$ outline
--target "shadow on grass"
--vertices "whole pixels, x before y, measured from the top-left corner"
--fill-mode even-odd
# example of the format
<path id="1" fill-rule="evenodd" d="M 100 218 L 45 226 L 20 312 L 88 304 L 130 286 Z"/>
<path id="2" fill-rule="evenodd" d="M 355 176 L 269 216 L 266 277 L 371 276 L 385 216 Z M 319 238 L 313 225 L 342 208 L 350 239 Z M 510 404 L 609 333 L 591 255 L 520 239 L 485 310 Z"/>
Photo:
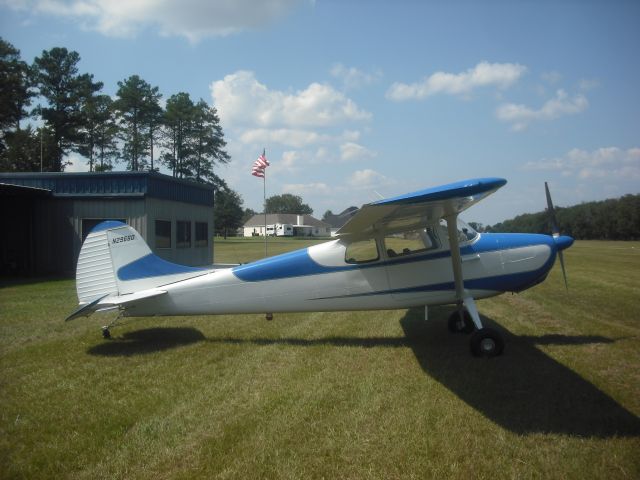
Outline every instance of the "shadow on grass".
<path id="1" fill-rule="evenodd" d="M 149 328 L 125 333 L 121 336 L 108 340 L 105 340 L 105 342 L 90 348 L 87 352 L 92 355 L 109 356 L 129 356 L 152 353 L 199 342 L 204 341 L 205 337 L 199 330 L 192 328 Z"/>
<path id="2" fill-rule="evenodd" d="M 430 321 L 424 322 L 422 309 L 410 309 L 400 321 L 406 336 L 397 338 L 379 337 L 329 337 L 314 339 L 292 338 L 249 338 L 221 337 L 207 338 L 198 330 L 191 328 L 152 328 L 125 333 L 122 337 L 107 341 L 88 350 L 91 355 L 127 356 L 151 353 L 203 341 L 212 343 L 262 346 L 285 345 L 296 347 L 323 346 L 372 348 L 376 347 L 411 348 L 423 371 L 454 393 L 463 401 L 502 427 L 519 434 L 542 433 L 555 433 L 586 437 L 640 436 L 640 419 L 603 392 L 571 370 L 539 350 L 535 345 L 569 345 L 606 344 L 616 341 L 602 336 L 567 336 L 563 335 L 515 336 L 489 318 L 483 316 L 483 323 L 502 332 L 506 346 L 504 356 L 488 360 L 471 357 L 469 349 L 469 337 L 465 335 L 453 335 L 447 330 L 446 321 L 451 309 L 434 307 L 430 311 Z"/>
<path id="3" fill-rule="evenodd" d="M 503 356 L 488 360 L 471 357 L 468 345 L 469 337 L 465 335 L 453 335 L 448 332 L 444 321 L 423 321 L 423 309 L 410 309 L 400 322 L 410 346 L 424 371 L 458 396 L 463 401 L 499 425 L 519 434 L 540 433 L 556 433 L 587 437 L 640 436 L 640 419 L 606 394 L 571 370 L 539 350 L 535 345 L 581 345 L 597 343 L 610 343 L 614 340 L 598 336 L 579 336 L 547 335 L 539 337 L 528 336 L 518 337 L 486 317 L 482 318 L 484 324 L 500 331 L 505 339 L 505 352 Z M 451 309 L 433 308 L 434 317 L 446 319 Z"/>

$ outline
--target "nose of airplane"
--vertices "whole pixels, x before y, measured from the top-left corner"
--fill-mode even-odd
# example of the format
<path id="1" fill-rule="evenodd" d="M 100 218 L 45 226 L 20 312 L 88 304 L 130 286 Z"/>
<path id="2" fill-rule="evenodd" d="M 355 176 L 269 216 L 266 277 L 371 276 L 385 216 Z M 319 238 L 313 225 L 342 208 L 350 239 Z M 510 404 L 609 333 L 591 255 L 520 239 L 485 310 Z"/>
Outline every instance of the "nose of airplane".
<path id="1" fill-rule="evenodd" d="M 561 236 L 554 237 L 554 241 L 557 247 L 558 251 L 560 251 L 564 250 L 569 247 L 574 243 L 574 239 L 572 237 L 563 235 Z"/>

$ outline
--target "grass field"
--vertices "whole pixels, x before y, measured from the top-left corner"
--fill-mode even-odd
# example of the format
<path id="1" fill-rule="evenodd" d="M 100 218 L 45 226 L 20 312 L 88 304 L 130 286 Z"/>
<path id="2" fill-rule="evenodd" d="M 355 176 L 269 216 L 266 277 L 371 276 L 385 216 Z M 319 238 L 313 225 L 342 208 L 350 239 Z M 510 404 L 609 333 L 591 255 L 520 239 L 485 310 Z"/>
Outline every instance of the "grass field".
<path id="1" fill-rule="evenodd" d="M 570 292 L 566 293 L 557 267 L 546 282 L 518 296 L 505 295 L 478 303 L 486 323 L 502 330 L 506 343 L 504 356 L 489 360 L 471 357 L 467 337 L 447 333 L 448 308 L 432 308 L 430 321 L 424 322 L 420 309 L 384 312 L 283 314 L 267 323 L 262 315 L 144 319 L 131 319 L 113 330 L 113 341 L 102 340 L 100 327 L 110 316 L 63 322 L 76 305 L 74 281 L 2 282 L 0 289 L 0 478 L 330 478 L 640 478 L 640 243 L 578 242 L 566 253 Z M 215 262 L 240 262 L 262 257 L 262 242 L 231 239 L 216 242 Z M 273 254 L 309 244 L 299 240 L 273 240 L 269 247 Z"/>

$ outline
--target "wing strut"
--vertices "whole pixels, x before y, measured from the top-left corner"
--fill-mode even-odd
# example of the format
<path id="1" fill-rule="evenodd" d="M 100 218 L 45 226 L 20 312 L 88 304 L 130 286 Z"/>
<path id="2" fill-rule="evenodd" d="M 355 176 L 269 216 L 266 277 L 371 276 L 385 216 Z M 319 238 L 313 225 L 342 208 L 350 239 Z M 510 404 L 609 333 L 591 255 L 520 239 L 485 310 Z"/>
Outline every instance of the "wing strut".
<path id="1" fill-rule="evenodd" d="M 461 322 L 464 322 L 463 316 L 464 316 L 463 306 L 465 306 L 478 330 L 483 328 L 475 302 L 473 298 L 465 289 L 464 284 L 464 280 L 457 225 L 457 213 L 453 213 L 445 217 L 449 239 L 456 295 L 456 301 Z"/>

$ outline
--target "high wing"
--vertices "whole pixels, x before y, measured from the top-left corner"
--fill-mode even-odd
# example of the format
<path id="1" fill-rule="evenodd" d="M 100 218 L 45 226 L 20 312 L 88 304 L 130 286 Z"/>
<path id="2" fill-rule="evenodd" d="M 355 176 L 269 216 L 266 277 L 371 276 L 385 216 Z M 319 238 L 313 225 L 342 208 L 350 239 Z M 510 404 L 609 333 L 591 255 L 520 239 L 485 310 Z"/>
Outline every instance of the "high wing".
<path id="1" fill-rule="evenodd" d="M 462 181 L 418 191 L 364 205 L 337 233 L 338 236 L 368 236 L 374 233 L 380 233 L 420 227 L 435 223 L 442 218 L 458 214 L 481 200 L 506 184 L 506 180 L 499 178 L 481 178 Z"/>

